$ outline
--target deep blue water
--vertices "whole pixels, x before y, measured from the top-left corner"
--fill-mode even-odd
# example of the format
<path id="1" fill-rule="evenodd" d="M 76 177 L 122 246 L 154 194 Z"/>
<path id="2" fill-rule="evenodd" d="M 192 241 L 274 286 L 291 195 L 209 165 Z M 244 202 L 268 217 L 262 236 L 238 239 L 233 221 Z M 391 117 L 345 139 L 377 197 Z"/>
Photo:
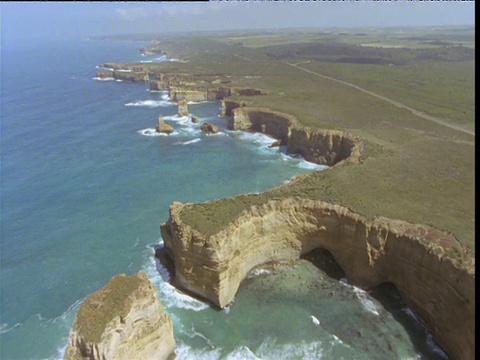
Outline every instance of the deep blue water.
<path id="1" fill-rule="evenodd" d="M 190 104 L 190 112 L 200 117 L 200 124 L 192 124 L 189 118 L 177 118 L 177 106 L 169 103 L 165 93 L 148 91 L 148 85 L 94 80 L 97 65 L 109 61 L 155 61 L 156 56 L 143 57 L 138 49 L 146 44 L 139 42 L 71 41 L 2 49 L 1 68 L 1 359 L 53 359 L 62 357 L 69 331 L 80 302 L 118 273 L 147 272 L 173 320 L 180 359 L 218 358 L 280 358 L 373 359 L 394 354 L 394 358 L 415 358 L 417 351 L 405 329 L 374 299 L 360 290 L 330 279 L 319 270 L 304 262 L 295 269 L 286 269 L 266 277 L 259 275 L 241 289 L 233 305 L 221 313 L 176 291 L 161 276 L 162 269 L 153 257 L 155 246 L 161 243 L 159 224 L 168 218 L 168 207 L 173 201 L 200 202 L 247 192 L 260 192 L 283 183 L 302 173 L 320 169 L 300 159 L 288 157 L 277 149 L 267 149 L 272 140 L 260 135 L 225 130 L 227 119 L 220 117 L 220 101 Z M 331 287 L 337 287 L 342 301 L 325 299 L 327 292 L 311 290 L 307 297 L 288 276 L 293 271 L 307 283 L 321 278 Z M 143 131 L 154 127 L 160 114 L 177 129 L 171 136 L 147 136 Z M 203 121 L 215 122 L 222 129 L 219 135 L 202 135 L 199 130 Z M 426 334 L 426 358 L 442 358 Z M 372 334 L 358 341 L 353 334 L 359 327 Z M 315 327 L 311 315 L 322 318 L 322 330 Z"/>

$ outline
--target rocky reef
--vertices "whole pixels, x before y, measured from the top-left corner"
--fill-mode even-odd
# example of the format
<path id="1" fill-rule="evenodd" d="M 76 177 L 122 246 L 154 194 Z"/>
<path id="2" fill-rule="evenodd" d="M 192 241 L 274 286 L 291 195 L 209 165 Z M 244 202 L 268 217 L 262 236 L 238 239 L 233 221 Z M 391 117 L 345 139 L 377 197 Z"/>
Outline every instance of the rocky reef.
<path id="1" fill-rule="evenodd" d="M 249 207 L 227 226 L 212 235 L 206 235 L 182 221 L 182 211 L 187 205 L 176 202 L 170 207 L 170 218 L 160 226 L 167 256 L 173 264 L 174 273 L 172 280 L 175 286 L 204 299 L 221 309 L 231 303 L 241 283 L 250 271 L 259 265 L 298 258 L 316 248 L 323 248 L 330 252 L 341 267 L 352 284 L 367 289 L 382 283 L 393 283 L 400 292 L 405 303 L 415 311 L 431 330 L 435 338 L 453 359 L 474 359 L 475 323 L 475 279 L 473 259 L 468 263 L 460 263 L 451 255 L 462 251 L 462 246 L 453 236 L 426 225 L 414 224 L 382 217 L 370 220 L 341 206 L 303 198 L 270 199 L 262 204 Z"/>
<path id="2" fill-rule="evenodd" d="M 70 333 L 68 346 L 64 356 L 65 360 L 90 359 L 158 359 L 163 360 L 175 358 L 174 350 L 175 344 L 173 333 L 172 321 L 165 312 L 162 304 L 156 295 L 157 291 L 150 282 L 144 272 L 131 276 L 123 274 L 113 277 L 107 285 L 90 295 L 81 305 Z"/>
<path id="3" fill-rule="evenodd" d="M 291 154 L 300 154 L 308 161 L 323 165 L 331 166 L 343 161 L 359 163 L 361 155 L 361 143 L 357 138 L 352 135 L 342 131 L 310 129 L 299 124 L 296 118 L 290 115 L 263 108 L 246 107 L 231 101 L 224 100 L 222 103 L 222 114 L 233 116 L 229 122 L 228 127 L 233 130 L 242 130 L 259 132 L 267 134 L 279 140 L 281 144 L 287 146 L 287 152 Z"/>

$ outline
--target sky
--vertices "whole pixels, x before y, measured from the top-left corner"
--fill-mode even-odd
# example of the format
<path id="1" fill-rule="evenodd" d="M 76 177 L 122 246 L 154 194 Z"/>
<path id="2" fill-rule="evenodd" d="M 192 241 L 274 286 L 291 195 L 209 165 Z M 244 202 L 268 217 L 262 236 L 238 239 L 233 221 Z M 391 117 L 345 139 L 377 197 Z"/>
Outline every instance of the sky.
<path id="1" fill-rule="evenodd" d="M 300 1 L 220 1 L 198 2 L 76 2 L 0 2 L 1 37 L 2 41 L 19 41 L 31 37 L 55 38 L 86 37 L 98 35 L 210 30 L 215 31 L 245 29 L 274 29 L 298 27 L 366 27 L 409 26 L 474 25 L 474 1 Z"/>

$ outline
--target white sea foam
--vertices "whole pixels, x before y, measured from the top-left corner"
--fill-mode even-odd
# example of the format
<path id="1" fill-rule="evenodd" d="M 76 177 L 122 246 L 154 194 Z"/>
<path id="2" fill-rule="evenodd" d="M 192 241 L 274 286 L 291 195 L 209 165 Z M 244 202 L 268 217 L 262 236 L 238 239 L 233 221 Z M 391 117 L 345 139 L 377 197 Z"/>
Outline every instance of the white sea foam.
<path id="1" fill-rule="evenodd" d="M 177 341 L 175 348 L 175 352 L 178 359 L 182 359 L 209 360 L 219 360 L 221 356 L 221 348 L 213 349 L 208 349 L 196 350 L 187 345 L 180 341 Z"/>
<path id="2" fill-rule="evenodd" d="M 114 71 L 114 70 L 113 68 L 103 67 L 97 65 L 96 68 L 99 69 L 103 70 Z"/>
<path id="3" fill-rule="evenodd" d="M 94 80 L 101 81 L 113 81 L 116 80 L 112 77 L 101 78 L 99 77 L 93 77 Z"/>
<path id="4" fill-rule="evenodd" d="M 311 317 L 313 323 L 317 326 L 321 325 L 320 324 L 320 320 L 316 317 L 313 315 L 309 316 Z"/>
<path id="5" fill-rule="evenodd" d="M 292 359 L 297 358 L 307 360 L 322 359 L 324 350 L 321 342 L 317 341 L 308 343 L 304 341 L 300 343 L 282 344 L 277 344 L 275 340 L 269 339 L 263 342 L 256 352 L 256 357 L 263 359 Z"/>
<path id="6" fill-rule="evenodd" d="M 178 142 L 175 144 L 183 145 L 187 145 L 195 143 L 201 141 L 201 139 L 199 138 L 194 138 L 194 139 L 187 141 L 182 142 Z"/>
<path id="7" fill-rule="evenodd" d="M 371 313 L 375 314 L 375 315 L 379 316 L 379 312 L 382 308 L 374 302 L 373 299 L 370 299 L 368 293 L 361 289 L 354 286 L 352 288 L 355 294 L 360 301 L 364 308 Z"/>
<path id="8" fill-rule="evenodd" d="M 146 267 L 145 271 L 150 280 L 157 288 L 159 297 L 166 308 L 180 308 L 195 311 L 201 311 L 209 308 L 209 305 L 193 298 L 179 291 L 169 283 L 170 276 L 167 270 L 160 262 L 157 258 L 150 256 L 149 261 Z"/>
<path id="9" fill-rule="evenodd" d="M 162 100 L 142 100 L 125 104 L 125 106 L 130 107 L 150 107 L 148 108 L 162 107 L 174 105 L 174 104 L 169 102 L 168 100 L 164 100 L 162 96 Z"/>
<path id="10" fill-rule="evenodd" d="M 118 69 L 115 71 L 122 72 L 132 72 L 132 70 L 130 69 Z"/>
<path id="11" fill-rule="evenodd" d="M 232 353 L 228 354 L 226 359 L 231 360 L 261 360 L 261 358 L 257 357 L 251 350 L 251 349 L 246 346 L 241 346 L 233 351 Z"/>
<path id="12" fill-rule="evenodd" d="M 119 82 L 124 82 L 124 81 L 120 79 L 117 79 L 114 81 Z"/>
<path id="13" fill-rule="evenodd" d="M 3 324 L 0 324 L 0 334 L 3 334 L 8 332 L 22 325 L 21 323 L 16 323 L 15 325 L 11 326 L 5 323 L 1 323 Z"/>
<path id="14" fill-rule="evenodd" d="M 161 133 L 157 132 L 154 128 L 147 128 L 137 132 L 141 134 L 141 135 L 153 137 L 162 136 L 167 136 L 174 135 L 175 133 L 175 132 L 171 134 Z"/>
<path id="15" fill-rule="evenodd" d="M 266 269 L 258 268 L 260 269 L 256 269 L 251 272 L 252 275 L 255 276 L 267 275 L 271 272 Z"/>
<path id="16" fill-rule="evenodd" d="M 301 168 L 315 170 L 320 171 L 318 170 L 323 170 L 328 168 L 328 166 L 322 165 L 317 164 L 304 160 L 299 162 L 298 166 Z"/>

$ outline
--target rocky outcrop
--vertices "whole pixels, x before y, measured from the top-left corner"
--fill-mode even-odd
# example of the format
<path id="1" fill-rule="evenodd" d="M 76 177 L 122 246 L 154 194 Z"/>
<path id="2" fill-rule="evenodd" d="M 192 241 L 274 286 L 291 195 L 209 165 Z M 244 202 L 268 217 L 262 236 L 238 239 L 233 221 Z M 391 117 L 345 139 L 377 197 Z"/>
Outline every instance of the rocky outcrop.
<path id="1" fill-rule="evenodd" d="M 117 275 L 104 287 L 90 295 L 80 306 L 72 329 L 70 333 L 68 346 L 64 358 L 69 360 L 86 359 L 126 359 L 165 359 L 174 358 L 174 350 L 175 344 L 173 334 L 172 322 L 165 312 L 162 304 L 156 295 L 157 291 L 150 282 L 145 274 L 141 272 L 133 276 Z"/>
<path id="2" fill-rule="evenodd" d="M 96 77 L 102 79 L 109 78 L 113 78 L 116 80 L 126 81 L 139 82 L 149 82 L 150 78 L 148 73 L 141 71 L 135 71 L 131 69 L 121 69 L 119 70 L 106 70 L 100 71 L 96 73 Z"/>
<path id="3" fill-rule="evenodd" d="M 219 132 L 219 127 L 216 125 L 208 122 L 204 122 L 201 126 L 201 132 L 205 134 L 215 134 Z"/>
<path id="4" fill-rule="evenodd" d="M 270 201 L 263 204 L 247 208 L 237 219 L 214 235 L 206 235 L 184 223 L 181 214 L 186 205 L 176 202 L 170 207 L 170 216 L 167 222 L 160 226 L 166 253 L 173 263 L 174 273 L 172 280 L 174 285 L 206 300 L 218 307 L 222 308 L 231 303 L 242 281 L 253 268 L 261 264 L 296 259 L 316 248 L 328 249 L 342 268 L 351 283 L 364 288 L 370 288 L 384 282 L 395 284 L 406 304 L 416 312 L 431 330 L 437 341 L 453 359 L 474 359 L 475 278 L 473 257 L 469 263 L 460 264 L 452 254 L 463 251 L 461 246 L 451 234 L 444 233 L 431 227 L 378 217 L 371 221 L 345 207 L 314 200 L 290 198 Z"/>
<path id="5" fill-rule="evenodd" d="M 199 117 L 197 116 L 192 116 L 191 120 L 193 124 L 194 123 L 198 123 L 199 121 Z"/>
<path id="6" fill-rule="evenodd" d="M 162 116 L 159 116 L 158 123 L 155 130 L 159 133 L 164 133 L 169 134 L 173 133 L 175 129 L 174 128 L 173 126 L 166 124 Z"/>
<path id="7" fill-rule="evenodd" d="M 180 100 L 178 103 L 178 116 L 182 117 L 184 116 L 188 116 L 189 114 L 188 104 L 186 100 Z"/>
<path id="8" fill-rule="evenodd" d="M 356 163 L 360 162 L 361 150 L 361 144 L 359 140 L 352 135 L 342 131 L 326 130 L 314 130 L 300 125 L 294 116 L 274 111 L 264 108 L 241 107 L 233 108 L 234 105 L 224 102 L 225 114 L 231 113 L 232 117 L 229 122 L 228 127 L 233 130 L 242 130 L 260 132 L 272 136 L 287 146 L 287 153 L 294 154 L 300 154 L 308 161 L 322 165 L 332 166 L 342 161 L 346 161 Z"/>
<path id="9" fill-rule="evenodd" d="M 245 101 L 238 101 L 230 99 L 223 99 L 222 102 L 221 115 L 224 116 L 232 116 L 232 111 L 236 108 L 240 107 L 244 107 L 248 105 L 249 104 Z"/>
<path id="10" fill-rule="evenodd" d="M 155 54 L 160 54 L 164 55 L 165 53 L 165 51 L 158 45 L 154 45 L 152 46 L 148 46 L 140 48 L 140 52 L 145 55 L 147 56 Z"/>

